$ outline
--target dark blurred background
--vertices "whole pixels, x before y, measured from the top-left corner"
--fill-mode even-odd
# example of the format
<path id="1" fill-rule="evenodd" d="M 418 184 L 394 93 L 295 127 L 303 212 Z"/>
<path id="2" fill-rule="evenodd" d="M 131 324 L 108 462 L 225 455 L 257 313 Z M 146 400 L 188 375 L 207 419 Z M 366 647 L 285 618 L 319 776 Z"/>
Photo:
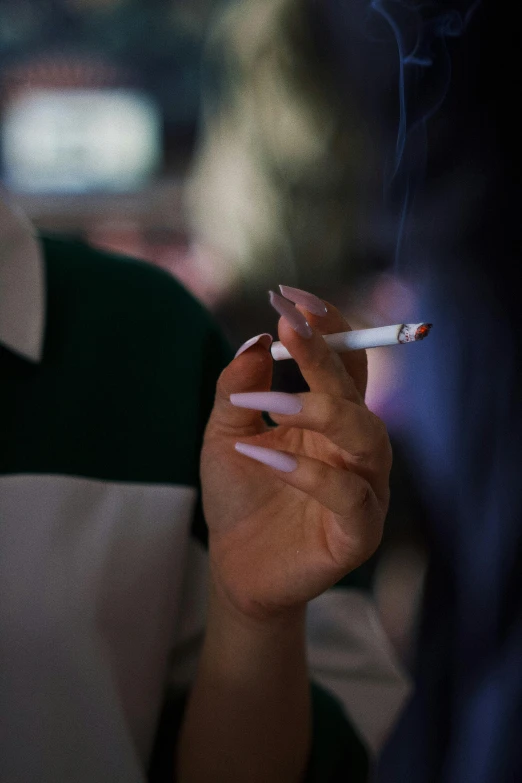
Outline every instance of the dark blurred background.
<path id="1" fill-rule="evenodd" d="M 522 686 L 502 656 L 521 657 L 520 534 L 519 448 L 522 444 L 518 267 L 520 263 L 519 68 L 515 25 L 499 3 L 327 0 L 0 0 L 0 177 L 41 231 L 75 235 L 96 246 L 144 259 L 168 269 L 212 309 L 235 347 L 255 333 L 276 330 L 265 292 L 281 283 L 308 289 L 341 307 L 356 328 L 420 320 L 434 321 L 433 333 L 424 344 L 370 351 L 368 406 L 386 420 L 395 448 L 391 506 L 384 546 L 369 568 L 383 623 L 400 658 L 416 679 L 416 695 L 389 747 L 382 777 L 392 783 L 522 781 L 522 766 L 516 746 Z M 275 367 L 275 387 L 298 390 L 304 385 L 291 361 Z"/>

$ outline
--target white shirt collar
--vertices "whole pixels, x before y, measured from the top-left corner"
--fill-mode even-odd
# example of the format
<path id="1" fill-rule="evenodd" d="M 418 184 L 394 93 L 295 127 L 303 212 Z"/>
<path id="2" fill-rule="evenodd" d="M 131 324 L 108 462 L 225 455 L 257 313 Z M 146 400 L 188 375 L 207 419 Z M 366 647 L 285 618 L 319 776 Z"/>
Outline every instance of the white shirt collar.
<path id="1" fill-rule="evenodd" d="M 40 244 L 29 221 L 19 208 L 7 199 L 4 194 L 0 192 L 0 343 L 31 361 L 39 362 L 42 356 L 45 320 L 45 288 L 43 254 Z"/>

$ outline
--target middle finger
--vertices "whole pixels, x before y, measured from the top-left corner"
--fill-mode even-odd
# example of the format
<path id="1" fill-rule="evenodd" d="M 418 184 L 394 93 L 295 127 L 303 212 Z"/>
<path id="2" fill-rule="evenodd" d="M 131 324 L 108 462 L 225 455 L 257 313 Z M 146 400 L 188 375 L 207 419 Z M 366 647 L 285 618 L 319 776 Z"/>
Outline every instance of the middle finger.
<path id="1" fill-rule="evenodd" d="M 339 396 L 363 405 L 363 399 L 356 386 L 354 379 L 349 373 L 341 358 L 327 344 L 319 332 L 310 326 L 304 315 L 287 300 L 270 291 L 270 302 L 281 316 L 278 326 L 279 338 L 297 364 L 311 392 L 323 392 L 335 396 Z"/>

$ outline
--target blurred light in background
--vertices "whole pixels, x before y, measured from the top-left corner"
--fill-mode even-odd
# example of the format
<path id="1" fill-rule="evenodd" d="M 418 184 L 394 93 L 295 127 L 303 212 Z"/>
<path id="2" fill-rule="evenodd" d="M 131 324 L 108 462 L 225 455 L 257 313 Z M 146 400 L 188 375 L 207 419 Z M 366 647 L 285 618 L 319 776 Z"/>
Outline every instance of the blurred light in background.
<path id="1" fill-rule="evenodd" d="M 159 168 L 162 154 L 161 115 L 159 108 L 149 96 L 136 90 L 32 90 L 17 97 L 5 108 L 2 129 L 2 146 L 3 168 L 6 185 L 15 190 L 31 192 L 49 192 L 124 191 L 143 187 Z"/>
<path id="2" fill-rule="evenodd" d="M 39 231 L 70 235 L 90 242 L 91 237 L 108 250 L 123 248 L 171 268 L 178 265 L 178 257 L 185 257 L 188 241 L 182 193 L 197 136 L 201 85 L 201 55 L 211 16 L 222 0 L 0 0 L 0 183 L 12 191 Z M 170 251 L 157 260 L 156 236 Z"/>

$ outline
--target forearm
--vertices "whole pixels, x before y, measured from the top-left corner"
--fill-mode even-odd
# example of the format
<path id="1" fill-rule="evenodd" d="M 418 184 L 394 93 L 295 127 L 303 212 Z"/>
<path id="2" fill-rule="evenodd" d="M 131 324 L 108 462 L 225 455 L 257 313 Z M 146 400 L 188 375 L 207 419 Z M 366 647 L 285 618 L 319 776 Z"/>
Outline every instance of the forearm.
<path id="1" fill-rule="evenodd" d="M 311 743 L 310 687 L 306 659 L 304 610 L 276 621 L 245 621 L 212 589 L 206 635 L 197 675 L 187 708 L 178 744 L 177 761 L 177 780 L 181 783 L 267 783 L 299 783 L 304 779 Z"/>

